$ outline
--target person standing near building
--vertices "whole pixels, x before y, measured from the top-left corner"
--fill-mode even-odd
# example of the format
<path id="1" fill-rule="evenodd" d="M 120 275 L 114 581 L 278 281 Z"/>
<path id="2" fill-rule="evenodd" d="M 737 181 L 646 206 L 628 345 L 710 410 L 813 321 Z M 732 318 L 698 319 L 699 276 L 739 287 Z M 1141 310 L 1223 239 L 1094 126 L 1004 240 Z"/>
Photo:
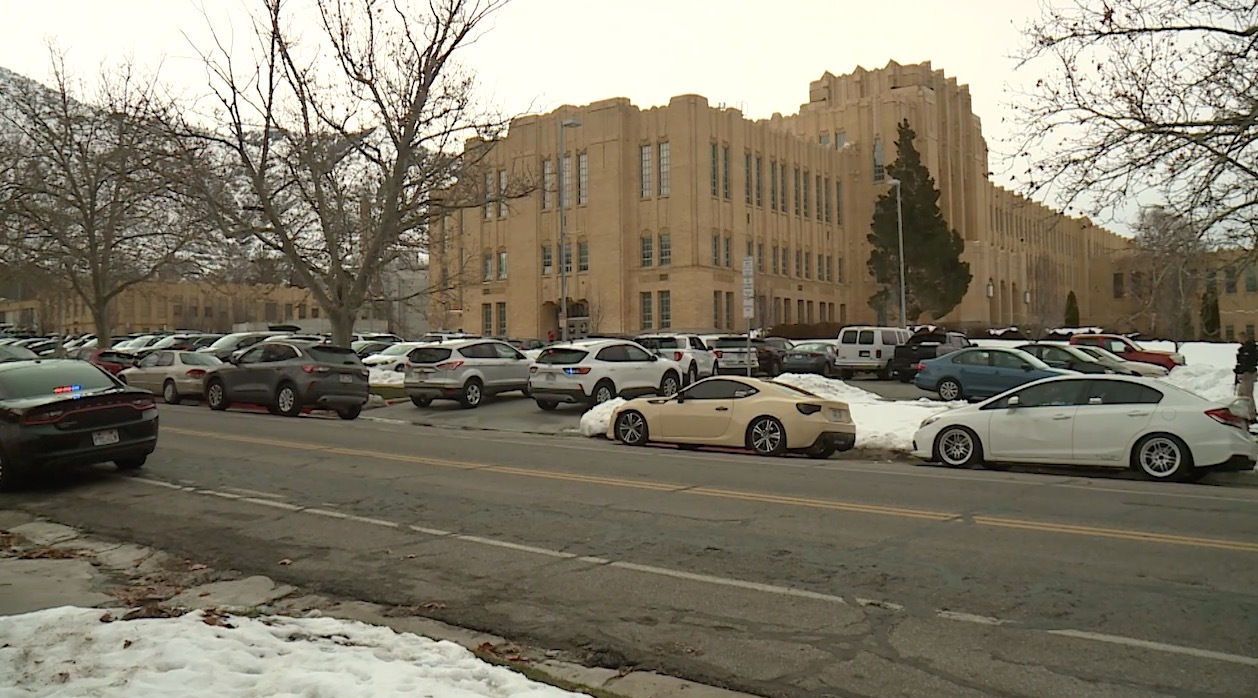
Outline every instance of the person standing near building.
<path id="1" fill-rule="evenodd" d="M 1236 392 L 1238 396 L 1244 399 L 1246 403 L 1247 417 L 1250 424 L 1256 422 L 1256 413 L 1254 395 L 1255 379 L 1258 374 L 1258 344 L 1247 332 L 1240 335 L 1241 345 L 1237 353 L 1236 367 L 1234 368 Z"/>

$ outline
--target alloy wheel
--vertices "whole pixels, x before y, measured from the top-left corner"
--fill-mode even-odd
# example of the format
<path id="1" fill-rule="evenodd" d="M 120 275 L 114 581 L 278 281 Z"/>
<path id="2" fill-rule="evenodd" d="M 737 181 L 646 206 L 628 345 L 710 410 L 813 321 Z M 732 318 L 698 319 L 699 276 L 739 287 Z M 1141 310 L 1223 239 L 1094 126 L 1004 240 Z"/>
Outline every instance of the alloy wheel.
<path id="1" fill-rule="evenodd" d="M 619 417 L 617 421 L 618 423 L 617 434 L 621 441 L 629 445 L 638 445 L 644 440 L 646 427 L 644 418 L 638 412 L 626 412 Z"/>
<path id="2" fill-rule="evenodd" d="M 480 386 L 475 383 L 469 383 L 465 388 L 465 393 L 466 401 L 469 405 L 474 406 L 478 405 L 481 401 L 482 397 L 482 392 Z"/>
<path id="3" fill-rule="evenodd" d="M 164 386 L 163 391 L 163 398 L 169 405 L 178 402 L 179 398 L 177 389 L 175 385 L 172 381 L 168 381 Z"/>
<path id="4" fill-rule="evenodd" d="M 661 387 L 662 394 L 666 396 L 671 396 L 677 393 L 679 389 L 677 378 L 672 373 L 664 377 Z"/>
<path id="5" fill-rule="evenodd" d="M 598 387 L 595 392 L 594 399 L 596 404 L 601 404 L 610 401 L 613 397 L 611 389 L 605 385 Z"/>
<path id="6" fill-rule="evenodd" d="M 960 386 L 955 381 L 949 380 L 945 380 L 939 384 L 938 391 L 940 398 L 946 401 L 953 401 L 958 399 L 960 395 Z"/>
<path id="7" fill-rule="evenodd" d="M 974 453 L 974 440 L 966 431 L 959 429 L 955 429 L 946 433 L 940 441 L 939 450 L 940 459 L 946 464 L 954 467 L 967 464 Z"/>
<path id="8" fill-rule="evenodd" d="M 277 396 L 277 406 L 281 413 L 289 414 L 293 409 L 296 399 L 294 391 L 291 387 L 285 386 L 279 392 Z"/>
<path id="9" fill-rule="evenodd" d="M 1156 478 L 1168 478 L 1174 475 L 1180 468 L 1183 459 L 1183 455 L 1179 446 L 1172 440 L 1166 437 L 1155 437 L 1146 441 L 1141 447 L 1138 454 L 1138 461 L 1142 470 L 1150 476 Z"/>
<path id="10" fill-rule="evenodd" d="M 224 390 L 221 384 L 214 383 L 209 386 L 207 393 L 207 402 L 211 408 L 216 408 L 223 404 L 225 397 Z"/>
<path id="11" fill-rule="evenodd" d="M 774 419 L 761 419 L 752 426 L 752 446 L 755 451 L 762 454 L 772 454 L 779 450 L 783 439 L 782 428 Z"/>

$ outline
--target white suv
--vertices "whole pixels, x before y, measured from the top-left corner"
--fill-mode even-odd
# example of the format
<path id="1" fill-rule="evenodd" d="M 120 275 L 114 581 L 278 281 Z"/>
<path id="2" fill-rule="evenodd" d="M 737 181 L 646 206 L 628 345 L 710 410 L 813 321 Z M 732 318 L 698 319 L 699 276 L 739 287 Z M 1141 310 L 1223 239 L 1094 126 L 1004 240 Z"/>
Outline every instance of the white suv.
<path id="1" fill-rule="evenodd" d="M 589 339 L 553 345 L 544 349 L 530 368 L 529 389 L 539 407 L 544 410 L 554 410 L 560 402 L 595 404 L 605 402 L 619 395 L 629 397 L 649 394 L 672 395 L 681 387 L 681 367 L 677 362 L 655 355 L 634 341 L 609 339 Z"/>
<path id="2" fill-rule="evenodd" d="M 653 351 L 662 357 L 670 359 L 680 365 L 685 385 L 690 385 L 699 379 L 715 375 L 716 358 L 698 335 L 653 333 L 638 336 L 635 341 L 649 350 Z"/>
<path id="3" fill-rule="evenodd" d="M 380 352 L 369 356 L 363 359 L 362 363 L 370 369 L 403 372 L 407 369 L 407 354 L 415 348 L 426 344 L 419 342 L 405 342 L 391 345 Z"/>

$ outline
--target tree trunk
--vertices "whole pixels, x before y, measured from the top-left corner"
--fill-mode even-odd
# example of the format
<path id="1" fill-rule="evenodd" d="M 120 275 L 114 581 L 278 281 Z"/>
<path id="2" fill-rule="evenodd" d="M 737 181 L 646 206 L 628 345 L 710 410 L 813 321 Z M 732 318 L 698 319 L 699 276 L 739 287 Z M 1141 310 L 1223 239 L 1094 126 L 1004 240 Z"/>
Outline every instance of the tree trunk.
<path id="1" fill-rule="evenodd" d="M 350 347 L 357 314 L 354 310 L 343 308 L 328 309 L 328 316 L 332 329 L 332 343 L 337 346 L 344 347 Z"/>
<path id="2" fill-rule="evenodd" d="M 95 327 L 95 332 L 97 339 L 97 347 L 103 349 L 110 348 L 112 341 L 112 324 L 110 320 L 111 315 L 110 310 L 111 300 L 104 300 L 93 303 L 91 310 Z"/>

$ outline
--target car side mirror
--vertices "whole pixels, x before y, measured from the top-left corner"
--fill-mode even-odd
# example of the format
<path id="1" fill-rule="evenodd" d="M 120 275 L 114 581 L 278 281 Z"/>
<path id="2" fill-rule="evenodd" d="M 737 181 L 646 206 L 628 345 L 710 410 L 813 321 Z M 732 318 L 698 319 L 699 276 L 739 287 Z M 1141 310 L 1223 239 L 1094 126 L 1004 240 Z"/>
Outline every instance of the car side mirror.
<path id="1" fill-rule="evenodd" d="M 1006 402 L 1007 407 L 1015 408 L 1021 405 L 1019 396 L 1013 396 L 1008 398 Z"/>
<path id="2" fill-rule="evenodd" d="M 654 362 L 658 361 L 660 357 L 656 354 L 652 354 L 651 356 L 650 354 L 650 361 Z"/>

